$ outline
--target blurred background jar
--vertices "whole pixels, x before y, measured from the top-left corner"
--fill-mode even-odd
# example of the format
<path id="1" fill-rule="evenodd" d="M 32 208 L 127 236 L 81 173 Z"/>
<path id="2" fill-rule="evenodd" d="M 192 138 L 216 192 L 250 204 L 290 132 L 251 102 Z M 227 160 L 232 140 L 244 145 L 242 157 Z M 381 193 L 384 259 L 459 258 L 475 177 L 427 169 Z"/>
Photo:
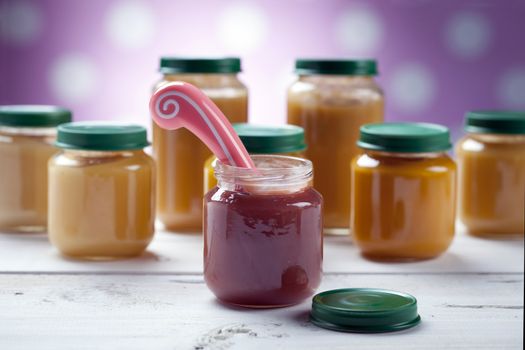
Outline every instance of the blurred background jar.
<path id="1" fill-rule="evenodd" d="M 303 128 L 292 125 L 284 125 L 276 126 L 239 123 L 232 125 L 237 133 L 249 154 L 270 154 L 283 155 L 297 157 L 304 157 L 304 151 L 307 146 L 304 140 L 304 132 Z M 214 174 L 214 164 L 217 158 L 213 155 L 207 159 L 204 165 L 204 195 L 218 184 Z"/>
<path id="2" fill-rule="evenodd" d="M 61 125 L 58 129 L 57 146 L 63 150 L 49 160 L 49 240 L 64 255 L 80 259 L 101 260 L 124 258 L 140 255 L 152 240 L 154 232 L 155 208 L 155 185 L 154 160 L 142 150 L 148 145 L 146 129 L 140 126 L 125 124 L 112 124 L 96 122 L 80 122 Z"/>
<path id="3" fill-rule="evenodd" d="M 374 260 L 395 261 L 428 259 L 438 256 L 447 250 L 453 239 L 455 230 L 456 176 L 456 164 L 446 153 L 451 147 L 448 128 L 440 125 L 424 123 L 381 123 L 362 126 L 358 145 L 364 151 L 352 161 L 352 197 L 351 228 L 354 241 L 364 256 Z"/>
<path id="4" fill-rule="evenodd" d="M 157 164 L 157 180 L 158 185 L 157 198 L 158 217 L 167 230 L 183 232 L 201 232 L 202 226 L 203 164 L 212 154 L 198 138 L 185 129 L 175 130 L 165 130 L 153 123 L 153 151 Z M 160 63 L 160 71 L 163 75 L 162 80 L 156 84 L 154 90 L 166 83 L 174 81 L 184 81 L 195 85 L 206 93 L 232 123 L 248 122 L 248 92 L 246 86 L 239 80 L 238 75 L 241 70 L 241 63 L 239 58 L 200 59 L 193 59 L 173 57 L 162 57 Z"/>
<path id="5" fill-rule="evenodd" d="M 506 111 L 473 111 L 466 114 L 465 129 L 468 134 L 458 141 L 456 148 L 456 152 L 459 168 L 459 215 L 468 232 L 474 235 L 497 237 L 507 237 L 512 236 L 523 237 L 525 229 L 525 111 L 518 112 Z"/>
<path id="6" fill-rule="evenodd" d="M 21 232 L 42 232 L 46 230 L 47 224 L 47 163 L 50 157 L 58 151 L 54 146 L 57 125 L 71 121 L 71 111 L 62 108 L 51 106 L 25 105 L 14 105 L 12 106 L 0 106 L 0 231 Z"/>
<path id="7" fill-rule="evenodd" d="M 300 76 L 288 91 L 288 122 L 305 128 L 306 143 L 310 146 L 305 153 L 306 157 L 313 162 L 315 173 L 315 187 L 324 197 L 324 233 L 348 233 L 350 217 L 350 162 L 359 152 L 356 142 L 359 136 L 359 128 L 366 123 L 382 122 L 384 117 L 384 100 L 383 93 L 374 78 L 377 74 L 376 62 L 372 60 L 315 60 L 297 59 L 294 71 Z"/>

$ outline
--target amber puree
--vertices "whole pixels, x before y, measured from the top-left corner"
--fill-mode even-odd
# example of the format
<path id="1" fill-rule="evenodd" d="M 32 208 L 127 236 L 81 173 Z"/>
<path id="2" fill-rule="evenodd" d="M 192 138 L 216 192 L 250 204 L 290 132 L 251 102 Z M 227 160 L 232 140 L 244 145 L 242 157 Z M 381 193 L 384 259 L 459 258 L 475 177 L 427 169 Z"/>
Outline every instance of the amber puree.
<path id="1" fill-rule="evenodd" d="M 185 129 L 170 131 L 162 129 L 153 124 L 153 147 L 158 169 L 158 190 L 157 195 L 158 217 L 168 230 L 177 231 L 200 231 L 202 227 L 203 167 L 204 163 L 212 154 L 198 138 Z M 221 75 L 206 76 L 180 75 L 169 75 L 166 80 L 182 80 L 201 87 L 232 123 L 247 122 L 247 91 L 242 85 L 227 88 L 221 85 L 232 83 L 228 80 L 234 78 Z"/>
<path id="2" fill-rule="evenodd" d="M 459 166 L 459 187 L 460 191 L 459 202 L 459 212 L 460 218 L 471 234 L 487 236 L 524 235 L 525 228 L 525 135 L 483 135 L 471 134 L 460 140 L 456 148 Z"/>
<path id="3" fill-rule="evenodd" d="M 79 258 L 96 259 L 118 258 L 139 255 L 146 248 L 153 236 L 154 230 L 154 165 L 152 159 L 141 151 L 111 152 L 67 151 L 52 158 L 49 164 L 49 239 L 63 254 Z"/>
<path id="4" fill-rule="evenodd" d="M 308 148 L 305 152 L 305 156 L 313 162 L 315 177 L 314 187 L 324 196 L 324 228 L 348 228 L 350 212 L 350 164 L 353 157 L 361 152 L 355 144 L 359 137 L 359 128 L 366 123 L 383 122 L 384 104 L 381 92 L 367 85 L 371 79 L 363 78 L 339 77 L 334 84 L 323 89 L 308 89 L 308 83 L 299 81 L 293 85 L 288 95 L 288 123 L 302 126 L 305 130 L 305 138 Z M 345 83 L 351 84 L 350 87 L 344 88 Z"/>
<path id="5" fill-rule="evenodd" d="M 397 154 L 402 156 L 392 156 L 392 153 L 383 153 L 369 151 L 354 160 L 352 164 L 352 208 L 351 227 L 354 239 L 364 255 L 372 259 L 387 260 L 404 260 L 432 258 L 445 251 L 453 239 L 455 218 L 455 181 L 456 167 L 454 162 L 446 155 L 442 153 L 437 155 Z"/>
<path id="6" fill-rule="evenodd" d="M 46 136 L 39 134 L 32 135 L 10 132 L 5 128 L 0 128 L 0 231 L 45 231 L 47 223 L 47 163 L 49 159 L 58 150 L 51 144 L 55 139 L 55 131 Z"/>

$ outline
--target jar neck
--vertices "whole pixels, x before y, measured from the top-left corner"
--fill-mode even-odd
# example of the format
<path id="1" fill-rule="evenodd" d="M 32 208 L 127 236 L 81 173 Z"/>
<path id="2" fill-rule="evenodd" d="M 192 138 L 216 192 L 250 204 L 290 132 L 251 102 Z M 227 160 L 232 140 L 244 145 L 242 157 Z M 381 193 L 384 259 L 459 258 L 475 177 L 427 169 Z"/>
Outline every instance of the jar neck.
<path id="1" fill-rule="evenodd" d="M 5 126 L 0 126 L 0 134 L 11 136 L 28 136 L 43 137 L 56 136 L 57 132 L 56 127 L 27 127 Z"/>
<path id="2" fill-rule="evenodd" d="M 130 150 L 108 151 L 81 150 L 73 149 L 64 149 L 63 152 L 65 155 L 76 158 L 107 158 L 124 157 L 128 157 L 144 152 L 141 149 L 137 150 Z"/>
<path id="3" fill-rule="evenodd" d="M 525 143 L 525 134 L 498 134 L 476 133 L 467 133 L 468 137 L 472 138 L 481 142 L 494 143 Z"/>
<path id="4" fill-rule="evenodd" d="M 312 164 L 309 160 L 293 157 L 277 155 L 251 155 L 257 169 L 251 169 L 235 167 L 216 161 L 214 165 L 215 175 L 217 179 L 219 187 L 225 190 L 239 192 L 244 192 L 256 194 L 286 194 L 298 192 L 312 186 L 313 176 Z"/>
<path id="5" fill-rule="evenodd" d="M 315 82 L 336 83 L 360 82 L 363 83 L 375 83 L 374 76 L 369 75 L 365 76 L 351 75 L 333 75 L 315 74 L 310 75 L 299 75 L 299 81 L 310 82 L 317 83 Z"/>
<path id="6" fill-rule="evenodd" d="M 363 149 L 364 153 L 368 155 L 373 158 L 383 157 L 384 158 L 389 157 L 389 158 L 416 159 L 429 159 L 442 157 L 446 157 L 447 153 L 443 151 L 433 152 L 421 152 L 417 153 L 399 152 L 393 152 L 379 151 Z"/>

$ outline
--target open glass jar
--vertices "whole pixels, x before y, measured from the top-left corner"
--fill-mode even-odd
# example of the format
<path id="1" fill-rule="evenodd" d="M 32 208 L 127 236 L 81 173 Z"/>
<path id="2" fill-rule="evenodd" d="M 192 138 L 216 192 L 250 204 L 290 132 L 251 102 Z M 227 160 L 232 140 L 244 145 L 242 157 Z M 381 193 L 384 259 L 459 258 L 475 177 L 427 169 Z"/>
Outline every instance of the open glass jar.
<path id="1" fill-rule="evenodd" d="M 83 259 L 100 260 L 122 258 L 140 255 L 146 248 L 153 237 L 155 205 L 154 200 L 154 161 L 142 149 L 147 146 L 146 131 L 142 126 L 106 124 L 96 122 L 80 122 L 61 125 L 58 130 L 57 146 L 64 150 L 49 161 L 49 237 L 51 242 L 63 255 Z"/>
<path id="2" fill-rule="evenodd" d="M 384 113 L 384 99 L 382 91 L 374 79 L 377 74 L 376 62 L 372 60 L 307 60 L 301 59 L 296 61 L 296 72 L 299 76 L 298 80 L 292 84 L 288 92 L 288 122 L 305 128 L 306 143 L 310 146 L 305 153 L 306 158 L 313 162 L 315 170 L 315 187 L 324 197 L 324 219 L 325 233 L 333 234 L 348 233 L 350 210 L 350 160 L 360 153 L 356 143 L 358 139 L 360 126 L 369 123 L 382 122 Z"/>
<path id="3" fill-rule="evenodd" d="M 279 307 L 295 304 L 312 295 L 320 283 L 322 271 L 322 196 L 312 188 L 312 165 L 310 161 L 301 158 L 273 155 L 253 155 L 257 170 L 233 167 L 217 161 L 214 169 L 219 184 L 204 197 L 204 274 L 207 285 L 218 298 L 225 303 L 257 308 Z"/>
<path id="4" fill-rule="evenodd" d="M 47 163 L 50 157 L 58 151 L 53 144 L 56 137 L 56 126 L 71 121 L 71 111 L 54 106 L 20 105 L 12 106 L 0 106 L 0 231 L 9 232 L 45 232 L 47 225 Z"/>
<path id="5" fill-rule="evenodd" d="M 358 144 L 364 152 L 352 161 L 352 199 L 351 228 L 354 240 L 364 256 L 376 260 L 416 260 L 432 258 L 446 251 L 453 239 L 455 231 L 455 203 L 456 165 L 446 152 L 451 147 L 448 128 L 439 125 L 422 123 L 384 123 L 361 126 L 361 135 Z"/>
<path id="6" fill-rule="evenodd" d="M 158 168 L 157 176 L 158 184 L 157 198 L 158 210 L 158 217 L 167 230 L 182 232 L 201 232 L 202 222 L 203 164 L 211 155 L 209 149 L 194 135 L 186 129 L 172 130 L 162 129 L 153 122 L 153 150 Z M 163 57 L 160 63 L 160 70 L 163 75 L 162 80 L 155 85 L 155 90 L 164 84 L 174 81 L 183 81 L 194 85 L 204 91 L 232 123 L 241 123 L 247 121 L 248 108 L 248 92 L 246 87 L 239 79 L 238 74 L 241 70 L 241 63 L 239 58 L 203 59 L 195 58 Z"/>
<path id="7" fill-rule="evenodd" d="M 466 124 L 465 128 L 468 134 L 458 141 L 456 147 L 459 169 L 459 215 L 468 232 L 473 235 L 505 238 L 513 236 L 518 237 L 523 237 L 525 230 L 525 112 L 495 111 L 473 111 L 466 114 Z"/>

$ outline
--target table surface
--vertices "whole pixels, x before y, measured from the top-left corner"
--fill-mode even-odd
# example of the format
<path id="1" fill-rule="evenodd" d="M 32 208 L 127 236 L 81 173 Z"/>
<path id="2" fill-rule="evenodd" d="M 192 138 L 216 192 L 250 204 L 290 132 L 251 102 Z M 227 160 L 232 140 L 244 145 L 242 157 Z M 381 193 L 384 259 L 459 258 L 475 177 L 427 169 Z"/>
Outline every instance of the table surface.
<path id="1" fill-rule="evenodd" d="M 524 247 L 523 240 L 497 241 L 470 237 L 460 231 L 448 252 L 437 259 L 414 263 L 377 263 L 363 259 L 349 237 L 326 237 L 325 242 L 324 279 L 318 291 L 346 287 L 374 287 L 405 291 L 417 297 L 422 323 L 413 329 L 397 333 L 369 334 L 340 333 L 318 328 L 307 321 L 311 301 L 287 308 L 264 310 L 233 309 L 218 303 L 204 283 L 202 273 L 202 236 L 158 232 L 148 251 L 140 258 L 110 262 L 90 262 L 69 260 L 61 257 L 42 234 L 0 234 L 0 349 L 202 349 L 440 349 L 523 349 Z"/>

